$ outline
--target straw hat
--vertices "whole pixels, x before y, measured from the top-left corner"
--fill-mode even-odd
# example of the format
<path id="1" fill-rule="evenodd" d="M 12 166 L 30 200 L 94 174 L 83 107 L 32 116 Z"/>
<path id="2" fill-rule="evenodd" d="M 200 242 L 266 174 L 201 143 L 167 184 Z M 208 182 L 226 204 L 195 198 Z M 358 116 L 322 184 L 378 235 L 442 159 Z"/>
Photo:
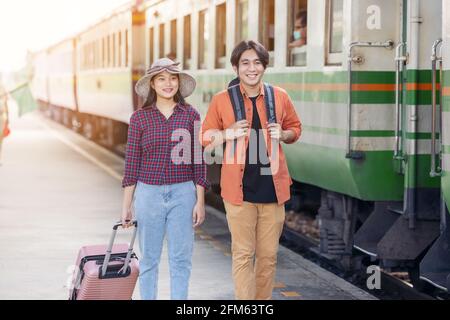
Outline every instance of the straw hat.
<path id="1" fill-rule="evenodd" d="M 145 99 L 147 99 L 150 89 L 150 80 L 156 75 L 162 72 L 166 71 L 172 74 L 179 74 L 179 90 L 184 99 L 189 96 L 193 93 L 196 86 L 196 82 L 194 78 L 187 73 L 183 72 L 179 69 L 179 63 L 175 63 L 175 62 L 168 58 L 161 58 L 154 62 L 151 67 L 147 70 L 145 75 L 140 79 L 138 81 L 135 86 L 135 90 L 137 94 Z"/>

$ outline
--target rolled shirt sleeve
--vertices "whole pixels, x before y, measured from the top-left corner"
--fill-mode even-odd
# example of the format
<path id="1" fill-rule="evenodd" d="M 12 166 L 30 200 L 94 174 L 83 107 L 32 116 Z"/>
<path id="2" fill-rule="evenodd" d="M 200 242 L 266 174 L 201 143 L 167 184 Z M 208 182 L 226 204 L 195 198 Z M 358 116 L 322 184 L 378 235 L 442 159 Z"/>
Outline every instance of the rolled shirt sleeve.
<path id="1" fill-rule="evenodd" d="M 142 129 L 140 125 L 139 120 L 135 112 L 130 119 L 130 123 L 128 129 L 128 137 L 125 155 L 125 165 L 124 176 L 122 182 L 122 188 L 129 186 L 135 185 L 137 183 L 142 156 L 142 146 L 141 142 L 142 134 Z"/>
<path id="2" fill-rule="evenodd" d="M 203 122 L 199 138 L 201 143 L 205 147 L 207 146 L 213 141 L 211 140 L 214 135 L 211 131 L 218 130 L 223 130 L 223 124 L 222 119 L 219 113 L 218 101 L 216 96 L 213 96 L 211 101 L 205 118 Z"/>

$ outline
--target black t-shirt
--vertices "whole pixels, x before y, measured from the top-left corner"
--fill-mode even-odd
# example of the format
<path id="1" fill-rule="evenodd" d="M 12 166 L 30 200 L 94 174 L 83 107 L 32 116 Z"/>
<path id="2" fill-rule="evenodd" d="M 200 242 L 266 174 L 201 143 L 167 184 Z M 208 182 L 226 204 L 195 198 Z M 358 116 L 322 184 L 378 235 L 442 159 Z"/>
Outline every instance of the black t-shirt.
<path id="1" fill-rule="evenodd" d="M 246 158 L 245 169 L 243 177 L 243 200 L 252 203 L 272 203 L 277 202 L 277 199 L 272 174 L 265 175 L 261 174 L 261 170 L 263 170 L 270 173 L 270 165 L 266 146 L 263 135 L 260 131 L 262 128 L 256 105 L 257 97 L 250 97 L 253 105 L 253 117 L 251 127 L 253 136 L 256 131 L 256 136 L 250 137 L 249 144 L 246 153 Z M 253 148 L 250 156 L 250 149 Z"/>

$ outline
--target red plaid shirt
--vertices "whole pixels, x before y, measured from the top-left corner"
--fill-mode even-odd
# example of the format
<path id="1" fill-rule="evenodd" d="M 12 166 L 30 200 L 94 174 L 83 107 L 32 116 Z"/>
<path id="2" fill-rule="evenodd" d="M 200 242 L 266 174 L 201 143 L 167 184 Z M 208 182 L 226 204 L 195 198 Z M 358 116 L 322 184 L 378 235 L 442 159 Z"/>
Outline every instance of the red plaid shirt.
<path id="1" fill-rule="evenodd" d="M 197 137 L 201 126 L 199 113 L 192 106 L 177 104 L 170 118 L 166 118 L 155 106 L 135 111 L 131 117 L 128 132 L 128 139 L 125 156 L 125 170 L 122 187 L 134 185 L 139 181 L 147 184 L 158 185 L 166 185 L 184 182 L 192 180 L 196 184 L 208 188 L 208 183 L 206 179 L 206 165 L 203 158 L 203 149 Z"/>

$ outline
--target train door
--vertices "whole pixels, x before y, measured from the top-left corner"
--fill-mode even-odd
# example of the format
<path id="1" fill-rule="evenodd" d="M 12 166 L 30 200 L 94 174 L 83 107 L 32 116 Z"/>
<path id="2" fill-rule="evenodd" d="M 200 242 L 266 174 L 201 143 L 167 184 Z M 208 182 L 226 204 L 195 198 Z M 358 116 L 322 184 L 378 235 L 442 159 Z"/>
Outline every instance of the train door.
<path id="1" fill-rule="evenodd" d="M 374 211 L 361 227 L 355 236 L 355 247 L 376 257 L 385 268 L 404 267 L 411 269 L 414 278 L 418 279 L 417 267 L 426 250 L 439 235 L 439 177 L 429 177 L 432 128 L 431 123 L 432 115 L 430 51 L 434 39 L 430 39 L 430 34 L 440 36 L 441 30 L 440 26 L 441 4 L 437 2 L 426 3 L 418 0 L 401 0 L 395 3 L 398 9 L 394 18 L 400 31 L 395 41 L 395 52 L 392 56 L 391 65 L 396 68 L 393 74 L 393 100 L 391 118 L 386 117 L 387 121 L 393 118 L 394 132 L 394 146 L 393 159 L 394 167 L 385 167 L 394 170 L 403 178 L 403 200 L 401 206 L 384 205 L 381 201 L 376 203 Z M 390 8 L 382 7 L 384 11 Z"/>
<path id="2" fill-rule="evenodd" d="M 404 174 L 404 191 L 403 208 L 396 211 L 399 216 L 377 245 L 378 256 L 385 266 L 397 266 L 406 267 L 410 272 L 411 281 L 416 285 L 420 285 L 418 267 L 420 261 L 430 246 L 439 234 L 440 178 L 437 174 L 430 175 L 430 164 L 434 159 L 430 155 L 435 138 L 438 133 L 432 123 L 436 120 L 432 111 L 433 97 L 433 89 L 436 83 L 433 79 L 430 61 L 430 50 L 436 37 L 440 37 L 441 31 L 441 3 L 437 2 L 426 3 L 418 0 L 402 0 L 402 12 L 403 46 L 398 47 L 397 66 L 402 70 L 397 78 L 397 108 L 398 118 L 397 127 L 396 142 L 397 153 L 393 156 L 395 160 L 400 162 L 400 173 Z"/>
<path id="3" fill-rule="evenodd" d="M 439 136 L 435 136 L 432 142 L 430 168 L 430 176 L 440 176 L 441 178 L 440 236 L 427 253 L 420 264 L 420 279 L 426 281 L 436 287 L 449 292 L 450 288 L 450 220 L 449 216 L 450 196 L 450 178 L 449 174 L 450 168 L 450 83 L 450 3 L 447 1 L 442 1 L 442 37 L 435 40 L 431 49 L 432 83 L 432 115 L 431 120 L 432 132 L 440 132 Z"/>

